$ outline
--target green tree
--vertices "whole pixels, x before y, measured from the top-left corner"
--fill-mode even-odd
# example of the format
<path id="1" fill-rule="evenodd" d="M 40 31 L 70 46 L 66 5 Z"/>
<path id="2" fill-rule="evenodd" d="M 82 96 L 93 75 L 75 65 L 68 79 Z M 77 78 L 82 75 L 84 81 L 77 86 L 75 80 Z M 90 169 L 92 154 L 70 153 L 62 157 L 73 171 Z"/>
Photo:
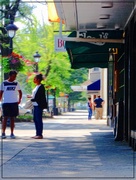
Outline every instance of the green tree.
<path id="1" fill-rule="evenodd" d="M 40 72 L 46 75 L 46 86 L 50 86 L 52 88 L 56 88 L 57 90 L 57 94 L 59 94 L 59 91 L 65 91 L 66 89 L 66 85 L 63 81 L 70 76 L 70 70 L 71 72 L 70 64 L 67 53 L 58 53 L 54 51 L 54 30 L 58 29 L 58 25 L 54 25 L 53 23 L 49 25 L 40 25 L 39 21 L 32 15 L 31 18 L 33 18 L 33 22 L 27 22 L 27 28 L 25 27 L 17 32 L 17 35 L 14 47 L 17 52 L 22 55 L 27 59 L 34 63 L 33 53 L 34 54 L 37 50 L 41 56 L 40 62 L 38 63 L 39 67 L 39 72 Z M 29 68 L 29 72 L 33 72 L 33 63 Z M 29 83 L 32 80 L 30 79 Z"/>
<path id="2" fill-rule="evenodd" d="M 57 97 L 59 94 L 59 92 L 63 92 L 67 94 L 69 94 L 69 101 L 72 103 L 85 100 L 84 95 L 83 93 L 79 92 L 74 92 L 70 89 L 71 85 L 78 85 L 84 82 L 87 78 L 87 69 L 83 69 L 85 68 L 75 70 L 71 69 L 70 64 L 69 58 L 67 53 L 61 53 L 63 52 L 58 53 L 54 51 L 54 39 L 55 31 L 59 29 L 59 25 L 52 23 L 49 25 L 45 24 L 44 26 L 39 23 L 37 19 L 34 16 L 30 18 L 32 19 L 33 17 L 33 22 L 27 22 L 26 27 L 24 27 L 24 29 L 18 31 L 15 46 L 16 51 L 17 51 L 25 57 L 32 61 L 34 64 L 34 60 L 33 55 L 37 50 L 41 56 L 41 58 L 39 64 L 39 72 L 40 72 L 46 75 L 46 80 L 45 82 L 46 86 L 51 86 L 51 88 L 56 88 Z M 29 71 L 33 72 L 33 65 L 32 65 L 30 66 L 29 67 Z M 28 84 L 31 84 L 31 88 L 34 85 L 30 83 L 33 81 L 31 77 Z"/>
<path id="3" fill-rule="evenodd" d="M 23 2 L 22 4 L 21 1 L 22 0 L 0 0 L 0 47 L 2 56 L 8 56 L 10 51 L 9 50 L 9 38 L 5 29 L 5 27 L 10 23 L 11 19 L 14 24 L 15 18 L 17 22 L 19 20 L 25 21 L 23 20 L 31 21 L 33 21 L 32 20 L 29 15 L 32 14 L 32 11 L 34 7 L 27 4 Z M 3 58 L 1 58 L 1 68 L 3 65 Z M 19 77 L 23 80 L 20 82 L 23 82 L 24 81 L 21 75 Z M 15 40 L 16 36 L 15 37 L 13 40 L 13 41 Z"/>
<path id="4" fill-rule="evenodd" d="M 1 18 L 10 19 L 11 16 L 18 21 L 24 23 L 24 28 L 17 31 L 16 37 L 14 39 L 14 51 L 21 55 L 30 62 L 28 67 L 26 64 L 25 70 L 26 68 L 25 74 L 19 74 L 18 78 L 24 88 L 24 93 L 30 93 L 34 85 L 32 82 L 32 76 L 28 80 L 28 73 L 33 73 L 33 66 L 34 60 L 33 55 L 37 50 L 41 56 L 41 60 L 39 64 L 39 72 L 40 72 L 46 75 L 46 79 L 44 83 L 52 88 L 56 88 L 57 96 L 61 92 L 68 93 L 70 101 L 77 102 L 75 101 L 83 100 L 83 96 L 82 93 L 72 92 L 70 85 L 80 84 L 87 79 L 86 74 L 87 74 L 85 69 L 73 70 L 71 69 L 69 59 L 67 53 L 56 53 L 54 50 L 54 37 L 55 33 L 59 28 L 59 24 L 54 23 L 42 25 L 40 23 L 32 13 L 33 6 L 29 8 L 29 5 L 24 3 L 20 3 L 20 0 L 11 0 L 13 1 L 7 0 L 1 1 L 3 6 L 11 12 L 9 16 L 4 15 L 5 16 Z M 2 9 L 0 10 L 3 14 Z"/>
<path id="5" fill-rule="evenodd" d="M 21 0 L 1 0 L 0 3 L 0 31 L 1 29 L 0 36 L 0 44 L 2 51 L 2 55 L 4 56 L 8 56 L 10 52 L 9 47 L 9 42 L 10 40 L 8 36 L 7 35 L 7 30 L 6 32 L 5 27 L 12 21 L 14 24 L 15 19 L 22 17 L 22 18 L 26 18 L 30 20 L 29 15 L 32 11 L 32 8 L 24 3 L 21 3 Z"/>
<path id="6" fill-rule="evenodd" d="M 81 85 L 86 79 L 87 81 L 88 69 L 84 68 L 82 68 L 80 69 L 72 70 L 70 78 L 71 82 L 69 81 L 70 84 L 72 81 L 72 84 L 71 85 L 69 84 L 69 86 L 73 85 Z M 74 106 L 75 103 L 80 102 L 85 102 L 86 100 L 86 93 L 84 92 L 75 92 L 71 90 L 70 90 L 69 94 L 68 103 L 68 108 L 70 109 L 71 106 Z"/>

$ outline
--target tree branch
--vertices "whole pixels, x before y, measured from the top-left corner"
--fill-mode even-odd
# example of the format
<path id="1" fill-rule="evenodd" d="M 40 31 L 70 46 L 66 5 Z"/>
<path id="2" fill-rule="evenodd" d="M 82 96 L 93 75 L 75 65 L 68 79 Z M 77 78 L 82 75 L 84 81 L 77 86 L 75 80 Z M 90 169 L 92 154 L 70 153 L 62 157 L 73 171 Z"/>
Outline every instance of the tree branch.
<path id="1" fill-rule="evenodd" d="M 47 77 L 51 69 L 51 60 L 50 60 L 46 70 L 45 77 Z"/>
<path id="2" fill-rule="evenodd" d="M 16 0 L 15 3 L 15 5 L 11 7 L 11 9 L 10 13 L 11 11 L 10 16 L 10 20 L 13 20 L 14 22 L 16 14 L 19 9 L 19 5 L 21 1 L 22 0 Z"/>

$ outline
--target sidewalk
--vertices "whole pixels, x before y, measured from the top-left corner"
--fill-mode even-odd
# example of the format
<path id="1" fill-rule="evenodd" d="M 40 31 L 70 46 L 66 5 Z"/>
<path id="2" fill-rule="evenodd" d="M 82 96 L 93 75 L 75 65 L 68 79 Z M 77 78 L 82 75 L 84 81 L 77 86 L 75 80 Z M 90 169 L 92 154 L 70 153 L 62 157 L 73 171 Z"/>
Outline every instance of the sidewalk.
<path id="1" fill-rule="evenodd" d="M 118 142 L 114 141 L 113 132 L 111 128 L 106 125 L 106 120 L 87 120 L 87 112 L 85 111 L 66 113 L 60 116 L 56 116 L 52 119 L 44 119 L 44 139 L 36 140 L 31 138 L 35 133 L 34 124 L 26 122 L 27 123 L 16 123 L 15 133 L 17 137 L 16 139 L 12 139 L 8 138 L 1 141 L 1 158 L 1 164 L 3 164 L 1 167 L 1 179 L 19 179 L 17 180 L 26 179 L 72 179 L 72 180 L 77 179 L 112 179 L 112 180 L 116 179 L 135 179 L 134 158 L 134 153 L 131 148 L 124 142 Z M 10 134 L 9 128 L 7 128 L 6 133 L 7 135 Z"/>

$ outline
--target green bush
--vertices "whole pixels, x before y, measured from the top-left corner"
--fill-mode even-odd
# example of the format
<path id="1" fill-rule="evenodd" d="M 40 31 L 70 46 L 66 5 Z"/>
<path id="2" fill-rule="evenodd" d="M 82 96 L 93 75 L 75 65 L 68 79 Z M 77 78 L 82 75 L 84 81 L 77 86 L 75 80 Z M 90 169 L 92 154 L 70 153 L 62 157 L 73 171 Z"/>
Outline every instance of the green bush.
<path id="1" fill-rule="evenodd" d="M 33 120 L 33 116 L 29 114 L 30 115 L 21 115 L 17 116 L 16 120 L 20 122 L 23 122 L 21 121 L 26 122 L 32 122 Z"/>

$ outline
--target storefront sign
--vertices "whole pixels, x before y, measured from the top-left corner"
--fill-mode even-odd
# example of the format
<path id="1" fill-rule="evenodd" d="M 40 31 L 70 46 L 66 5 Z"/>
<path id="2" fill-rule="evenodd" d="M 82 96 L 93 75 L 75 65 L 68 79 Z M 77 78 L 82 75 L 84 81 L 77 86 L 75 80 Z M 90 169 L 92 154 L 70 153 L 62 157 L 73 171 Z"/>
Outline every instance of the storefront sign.
<path id="1" fill-rule="evenodd" d="M 65 42 L 59 35 L 55 35 L 55 51 L 58 52 L 66 52 L 65 46 Z M 66 37 L 68 36 L 64 36 L 62 37 Z"/>

